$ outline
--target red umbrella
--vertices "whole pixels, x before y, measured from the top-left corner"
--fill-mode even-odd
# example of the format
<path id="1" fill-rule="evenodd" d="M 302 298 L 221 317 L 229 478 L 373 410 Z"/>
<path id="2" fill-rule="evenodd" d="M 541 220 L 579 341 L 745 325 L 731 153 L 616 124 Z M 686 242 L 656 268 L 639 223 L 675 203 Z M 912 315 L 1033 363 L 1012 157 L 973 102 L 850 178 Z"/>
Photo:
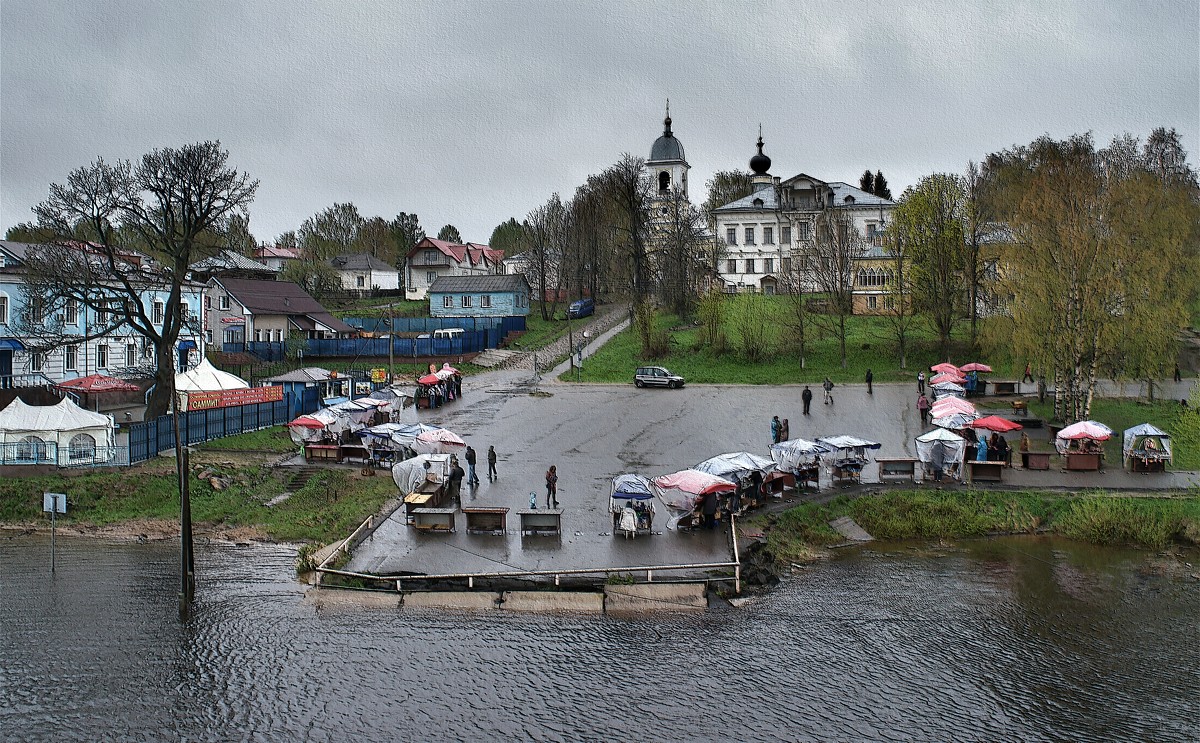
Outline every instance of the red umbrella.
<path id="1" fill-rule="evenodd" d="M 430 385 L 437 384 L 442 381 L 441 379 L 434 374 L 431 373 L 422 377 L 418 381 L 418 383 L 424 385 Z"/>
<path id="2" fill-rule="evenodd" d="M 979 429 L 984 429 L 1002 433 L 1014 430 L 1019 430 L 1024 427 L 1019 424 L 993 415 L 971 421 L 968 426 Z"/>
<path id="3" fill-rule="evenodd" d="M 301 416 L 286 425 L 292 427 L 321 428 L 325 427 L 326 423 L 306 415 L 305 416 Z"/>
<path id="4" fill-rule="evenodd" d="M 973 362 L 960 367 L 960 372 L 968 372 L 972 371 L 990 373 L 993 371 L 991 367 L 983 363 Z"/>
<path id="5" fill-rule="evenodd" d="M 937 372 L 959 374 L 959 368 L 948 362 L 943 362 L 931 367 L 931 371 Z"/>
<path id="6" fill-rule="evenodd" d="M 62 382 L 54 385 L 59 388 L 79 392 L 93 393 L 123 391 L 140 391 L 141 388 L 137 385 L 120 379 L 98 374 L 91 375 Z"/>

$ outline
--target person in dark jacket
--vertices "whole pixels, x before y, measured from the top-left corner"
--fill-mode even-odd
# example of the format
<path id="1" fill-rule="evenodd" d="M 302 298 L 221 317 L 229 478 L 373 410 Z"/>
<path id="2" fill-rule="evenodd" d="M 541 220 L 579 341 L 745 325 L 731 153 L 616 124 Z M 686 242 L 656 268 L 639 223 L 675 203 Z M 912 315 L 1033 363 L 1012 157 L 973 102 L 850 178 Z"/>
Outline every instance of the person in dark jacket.
<path id="1" fill-rule="evenodd" d="M 551 465 L 546 473 L 547 504 L 547 508 L 558 508 L 557 495 L 557 484 L 558 478 L 555 465 Z"/>
<path id="2" fill-rule="evenodd" d="M 865 379 L 866 384 L 868 388 L 868 394 L 873 394 L 873 375 L 872 371 L 869 367 L 866 372 Z"/>
<path id="3" fill-rule="evenodd" d="M 771 440 L 772 445 L 780 442 L 780 429 L 781 425 L 778 415 L 772 417 L 770 424 Z"/>
<path id="4" fill-rule="evenodd" d="M 461 486 L 462 481 L 465 475 L 464 470 L 455 462 L 454 462 L 447 479 L 448 489 L 448 496 L 452 499 L 459 499 Z"/>
<path id="5" fill-rule="evenodd" d="M 803 415 L 810 415 L 810 407 L 813 395 L 808 385 L 806 385 L 801 395 L 803 406 Z"/>
<path id="6" fill-rule="evenodd" d="M 476 471 L 476 463 L 477 459 L 475 450 L 472 447 L 468 446 L 465 453 L 465 458 L 467 465 L 467 479 L 468 485 L 476 485 L 480 484 Z"/>
<path id="7" fill-rule="evenodd" d="M 497 469 L 496 471 L 497 455 L 493 446 L 489 446 L 487 454 L 488 472 L 489 480 L 493 480 L 498 478 Z"/>

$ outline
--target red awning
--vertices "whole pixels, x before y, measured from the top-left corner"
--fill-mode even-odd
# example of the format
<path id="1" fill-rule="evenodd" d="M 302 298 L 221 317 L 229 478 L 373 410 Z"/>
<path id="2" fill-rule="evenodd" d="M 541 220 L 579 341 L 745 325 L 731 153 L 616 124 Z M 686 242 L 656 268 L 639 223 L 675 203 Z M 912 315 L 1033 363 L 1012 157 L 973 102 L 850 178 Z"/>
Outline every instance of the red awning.
<path id="1" fill-rule="evenodd" d="M 324 428 L 327 424 L 309 416 L 301 416 L 286 425 L 292 427 Z"/>
<path id="2" fill-rule="evenodd" d="M 984 429 L 1003 433 L 1009 431 L 1022 429 L 1021 425 L 1003 418 L 992 415 L 972 421 L 967 425 L 977 429 Z"/>
<path id="3" fill-rule="evenodd" d="M 140 391 L 141 389 L 138 385 L 119 379 L 98 374 L 87 376 L 67 381 L 54 385 L 59 388 L 79 392 L 93 393 L 123 391 Z"/>

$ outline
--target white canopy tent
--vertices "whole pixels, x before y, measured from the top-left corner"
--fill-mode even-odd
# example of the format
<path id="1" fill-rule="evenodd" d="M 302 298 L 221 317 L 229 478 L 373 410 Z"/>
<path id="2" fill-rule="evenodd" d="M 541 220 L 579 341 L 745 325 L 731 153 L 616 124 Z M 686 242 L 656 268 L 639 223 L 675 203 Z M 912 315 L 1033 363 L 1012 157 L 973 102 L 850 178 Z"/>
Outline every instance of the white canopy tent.
<path id="1" fill-rule="evenodd" d="M 944 428 L 936 428 L 915 439 L 918 458 L 927 470 L 942 469 L 944 474 L 956 479 L 960 477 L 961 465 L 968 442 L 962 437 Z M 940 462 L 937 461 L 940 447 Z"/>
<path id="2" fill-rule="evenodd" d="M 65 466 L 106 461 L 111 458 L 115 441 L 115 425 L 111 416 L 86 410 L 65 399 L 52 406 L 31 406 L 16 398 L 0 412 L 0 441 L 3 445 L 3 464 L 54 464 Z"/>
<path id="3" fill-rule="evenodd" d="M 204 359 L 194 368 L 185 372 L 178 373 L 175 379 L 176 391 L 181 393 L 191 391 L 216 391 L 237 389 L 250 387 L 249 383 L 233 374 L 216 369 L 208 360 Z"/>
<path id="4" fill-rule="evenodd" d="M 446 454 L 422 454 L 398 463 L 392 467 L 392 478 L 403 496 L 413 492 L 428 479 L 440 483 L 445 482 L 449 475 L 450 469 L 449 461 L 450 455 Z M 429 469 L 424 468 L 427 461 L 430 465 Z"/>

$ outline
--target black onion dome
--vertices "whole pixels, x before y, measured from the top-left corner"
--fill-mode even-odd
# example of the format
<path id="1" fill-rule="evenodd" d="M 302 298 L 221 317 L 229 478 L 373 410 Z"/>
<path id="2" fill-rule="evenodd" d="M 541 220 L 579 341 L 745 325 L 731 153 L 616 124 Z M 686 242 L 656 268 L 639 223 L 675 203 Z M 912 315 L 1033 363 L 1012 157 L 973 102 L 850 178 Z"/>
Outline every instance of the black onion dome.
<path id="1" fill-rule="evenodd" d="M 757 146 L 758 152 L 750 159 L 749 164 L 752 171 L 757 175 L 763 175 L 767 173 L 771 165 L 771 159 L 763 153 L 763 142 L 761 134 L 758 139 Z"/>

